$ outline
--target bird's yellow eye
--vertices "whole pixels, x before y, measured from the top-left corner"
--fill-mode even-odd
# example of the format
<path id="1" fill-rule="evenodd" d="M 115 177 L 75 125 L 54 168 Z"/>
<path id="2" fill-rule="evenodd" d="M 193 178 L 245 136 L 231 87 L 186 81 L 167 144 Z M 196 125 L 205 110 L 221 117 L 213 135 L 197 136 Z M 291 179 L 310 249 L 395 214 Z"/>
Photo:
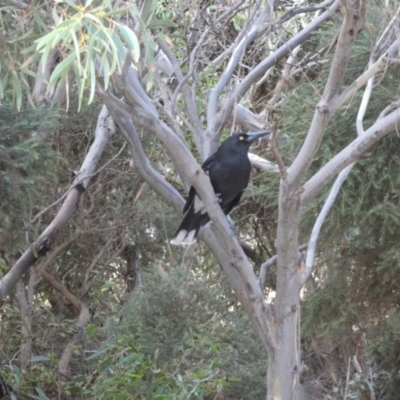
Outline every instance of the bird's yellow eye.
<path id="1" fill-rule="evenodd" d="M 240 137 L 239 135 L 239 140 L 243 141 L 245 138 L 242 134 Z"/>

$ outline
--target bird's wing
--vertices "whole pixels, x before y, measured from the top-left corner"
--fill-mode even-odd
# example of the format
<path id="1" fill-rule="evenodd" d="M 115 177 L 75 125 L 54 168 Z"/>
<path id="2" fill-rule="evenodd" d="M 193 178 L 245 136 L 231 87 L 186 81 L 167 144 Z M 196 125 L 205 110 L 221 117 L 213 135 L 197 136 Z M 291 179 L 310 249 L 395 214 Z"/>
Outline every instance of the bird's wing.
<path id="1" fill-rule="evenodd" d="M 222 206 L 222 208 L 225 214 L 228 215 L 232 210 L 239 202 L 244 191 L 243 189 L 232 201 L 227 204 Z"/>
<path id="2" fill-rule="evenodd" d="M 186 201 L 186 203 L 183 210 L 183 214 L 184 214 L 188 211 L 194 200 L 196 193 L 195 187 L 191 186 L 189 192 L 188 197 Z"/>
<path id="3" fill-rule="evenodd" d="M 215 154 L 212 154 L 202 165 L 202 169 L 209 175 L 216 163 Z M 189 209 L 193 203 L 195 199 L 195 197 L 197 193 L 194 187 L 192 186 L 191 185 L 189 192 L 187 200 L 183 210 L 184 215 Z"/>
<path id="4" fill-rule="evenodd" d="M 212 168 L 213 166 L 217 161 L 216 157 L 216 153 L 214 153 L 214 154 L 207 158 L 207 160 L 202 164 L 202 168 L 205 172 L 209 172 Z"/>

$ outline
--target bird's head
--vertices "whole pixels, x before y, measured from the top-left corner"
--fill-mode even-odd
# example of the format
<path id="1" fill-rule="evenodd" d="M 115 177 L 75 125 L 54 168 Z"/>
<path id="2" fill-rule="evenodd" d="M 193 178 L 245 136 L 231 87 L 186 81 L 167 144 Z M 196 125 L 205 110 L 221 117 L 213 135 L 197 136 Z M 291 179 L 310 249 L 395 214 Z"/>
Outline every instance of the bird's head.
<path id="1" fill-rule="evenodd" d="M 262 131 L 247 133 L 242 132 L 236 133 L 233 134 L 229 139 L 237 145 L 242 146 L 249 148 L 252 143 L 256 140 L 264 136 L 271 134 L 271 131 Z"/>

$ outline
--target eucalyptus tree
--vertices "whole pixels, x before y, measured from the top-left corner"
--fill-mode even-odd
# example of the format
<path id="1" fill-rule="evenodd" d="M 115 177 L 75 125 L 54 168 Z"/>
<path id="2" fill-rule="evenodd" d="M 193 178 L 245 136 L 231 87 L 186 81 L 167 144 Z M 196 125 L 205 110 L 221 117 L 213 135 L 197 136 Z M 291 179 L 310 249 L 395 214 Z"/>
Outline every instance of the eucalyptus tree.
<path id="1" fill-rule="evenodd" d="M 180 214 L 185 202 L 176 188 L 151 163 L 143 148 L 139 129 L 152 135 L 161 142 L 175 167 L 177 175 L 186 188 L 193 184 L 214 224 L 203 228 L 200 235 L 222 268 L 230 285 L 249 317 L 268 356 L 267 399 L 292 399 L 304 394 L 300 380 L 303 371 L 300 348 L 300 293 L 311 274 L 320 230 L 342 184 L 358 159 L 381 138 L 396 130 L 400 121 L 399 100 L 383 105 L 377 121 L 365 128 L 363 122 L 369 99 L 373 95 L 374 79 L 391 65 L 397 65 L 400 40 L 397 36 L 400 10 L 395 2 L 386 1 L 387 14 L 382 13 L 381 30 L 376 29 L 369 62 L 353 82 L 347 80 L 347 68 L 354 44 L 364 27 L 366 16 L 382 2 L 327 0 L 317 5 L 288 6 L 275 1 L 202 2 L 196 5 L 184 1 L 162 2 L 144 1 L 140 6 L 133 2 L 104 0 L 82 2 L 67 0 L 52 5 L 44 2 L 7 2 L 2 9 L 4 16 L 1 59 L 1 97 L 10 86 L 18 109 L 39 102 L 62 102 L 68 107 L 72 96 L 79 98 L 79 105 L 96 97 L 104 102 L 94 141 L 54 220 L 11 268 L 0 281 L 0 297 L 4 297 L 38 258 L 46 254 L 62 228 L 73 214 L 74 207 L 95 173 L 97 162 L 111 135 L 118 129 L 128 143 L 134 167 L 143 180 Z M 254 156 L 252 162 L 271 170 L 278 169 L 280 174 L 276 255 L 264 263 L 258 278 L 221 209 L 215 206 L 215 196 L 208 178 L 193 155 L 198 154 L 202 162 L 215 151 L 223 134 L 231 130 L 232 126 L 258 130 L 273 127 L 274 134 L 270 145 L 276 166 Z M 309 116 L 309 127 L 301 147 L 289 165 L 285 165 L 276 144 L 279 133 L 271 111 L 286 94 L 288 82 L 298 74 L 307 74 L 311 67 L 327 61 L 321 59 L 334 49 L 334 55 L 329 58 L 329 73 L 313 114 Z M 325 132 L 334 115 L 344 109 L 357 92 L 366 86 L 355 123 L 358 137 L 348 139 L 348 144 L 313 175 L 309 176 L 310 167 L 323 142 Z M 317 218 L 307 246 L 299 246 L 299 227 L 305 207 L 335 179 L 332 189 Z M 255 97 L 251 95 L 274 74 L 275 85 L 262 113 L 254 114 L 247 106 Z M 342 21 L 335 38 L 328 48 L 315 48 L 309 53 L 307 47 L 332 19 Z M 265 298 L 263 290 L 266 270 L 274 264 L 277 270 L 276 293 L 272 301 Z M 86 322 L 89 314 L 83 309 L 81 324 Z M 299 253 L 307 249 L 305 258 Z"/>

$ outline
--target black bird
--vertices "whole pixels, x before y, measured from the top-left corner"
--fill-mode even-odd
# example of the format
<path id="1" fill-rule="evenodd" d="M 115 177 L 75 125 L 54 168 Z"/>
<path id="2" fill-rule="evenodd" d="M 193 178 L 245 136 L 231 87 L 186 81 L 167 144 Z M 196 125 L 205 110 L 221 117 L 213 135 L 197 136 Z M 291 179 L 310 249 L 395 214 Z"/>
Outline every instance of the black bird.
<path id="1" fill-rule="evenodd" d="M 270 130 L 251 133 L 236 133 L 231 136 L 222 143 L 216 152 L 212 155 L 203 163 L 202 168 L 210 178 L 215 193 L 219 204 L 226 215 L 238 204 L 243 193 L 249 182 L 251 170 L 251 165 L 248 155 L 248 150 L 252 142 L 261 137 L 270 134 Z M 184 214 L 184 218 L 174 237 L 170 242 L 175 245 L 189 245 L 196 242 L 198 233 L 201 227 L 211 220 L 210 219 L 202 202 L 196 192 L 195 188 L 191 186 L 187 200 L 183 210 Z"/>

